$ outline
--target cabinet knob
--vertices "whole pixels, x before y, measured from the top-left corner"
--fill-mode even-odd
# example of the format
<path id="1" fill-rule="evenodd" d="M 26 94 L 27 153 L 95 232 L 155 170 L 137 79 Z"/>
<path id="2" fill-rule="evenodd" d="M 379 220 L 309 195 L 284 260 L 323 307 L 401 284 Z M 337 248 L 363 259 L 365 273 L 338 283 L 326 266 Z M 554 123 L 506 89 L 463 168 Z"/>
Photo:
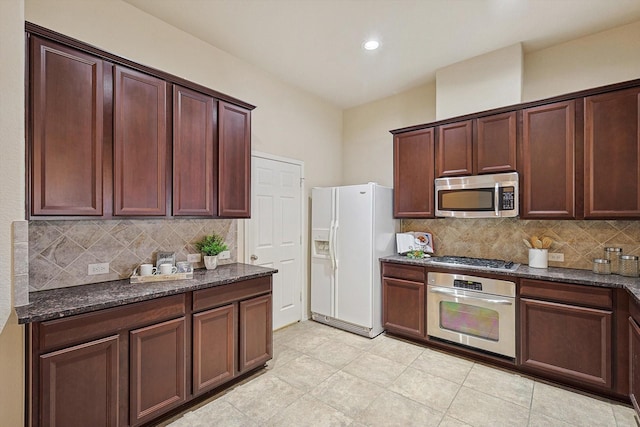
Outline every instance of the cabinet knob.
<path id="1" fill-rule="evenodd" d="M 253 253 L 250 257 L 251 261 L 256 261 L 258 258 L 258 256 L 254 254 Z"/>

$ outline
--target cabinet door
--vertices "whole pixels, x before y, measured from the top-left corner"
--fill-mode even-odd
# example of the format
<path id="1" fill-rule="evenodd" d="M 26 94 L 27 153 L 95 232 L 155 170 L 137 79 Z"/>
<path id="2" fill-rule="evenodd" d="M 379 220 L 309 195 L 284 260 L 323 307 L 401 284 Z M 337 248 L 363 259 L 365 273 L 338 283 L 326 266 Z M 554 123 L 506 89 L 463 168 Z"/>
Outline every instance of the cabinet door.
<path id="1" fill-rule="evenodd" d="M 249 110 L 221 101 L 218 107 L 219 118 L 218 123 L 218 142 L 219 146 L 218 168 L 219 172 L 218 181 L 219 188 L 218 193 L 218 215 L 221 217 L 250 218 L 251 178 L 251 118 Z"/>
<path id="2" fill-rule="evenodd" d="M 30 215 L 103 215 L 103 130 L 110 125 L 103 123 L 104 94 L 103 63 L 100 59 L 64 46 L 32 36 L 30 54 L 30 89 L 31 129 L 29 133 L 31 162 L 30 167 Z"/>
<path id="3" fill-rule="evenodd" d="M 572 100 L 523 110 L 522 152 L 521 165 L 522 210 L 520 214 L 522 218 L 546 218 L 575 219 L 575 101 Z"/>
<path id="4" fill-rule="evenodd" d="M 421 338 L 425 338 L 425 314 L 426 316 L 425 304 L 424 283 L 391 278 L 383 277 L 383 294 L 382 298 L 383 310 L 383 327 L 388 331 L 404 335 Z"/>
<path id="5" fill-rule="evenodd" d="M 239 372 L 244 372 L 263 365 L 272 358 L 272 302 L 271 295 L 266 295 L 239 302 L 239 325 L 240 329 L 239 340 Z"/>
<path id="6" fill-rule="evenodd" d="M 212 97 L 178 86 L 174 86 L 173 95 L 173 216 L 185 215 L 214 216 L 217 185 L 217 169 L 215 160 L 217 151 L 216 137 L 217 119 L 217 104 Z"/>
<path id="7" fill-rule="evenodd" d="M 636 412 L 636 413 L 640 415 L 640 408 L 638 400 L 640 397 L 640 328 L 633 318 L 629 316 L 629 361 L 630 365 L 629 380 L 630 398 Z"/>
<path id="8" fill-rule="evenodd" d="M 612 311 L 602 310 L 521 298 L 520 303 L 520 355 L 522 367 L 532 371 L 548 375 L 554 378 L 566 379 L 582 385 L 594 386 L 604 389 L 610 389 L 612 385 L 611 347 L 612 343 Z"/>
<path id="9" fill-rule="evenodd" d="M 167 151 L 167 84 L 163 80 L 132 70 L 117 65 L 114 69 L 114 119 L 115 123 L 114 144 L 114 215 L 145 215 L 153 216 L 166 214 Z"/>
<path id="10" fill-rule="evenodd" d="M 193 393 L 198 394 L 211 389 L 234 377 L 235 372 L 235 344 L 236 340 L 235 327 L 236 318 L 235 311 L 235 305 L 231 304 L 193 315 Z"/>
<path id="11" fill-rule="evenodd" d="M 137 425 L 147 421 L 186 401 L 185 324 L 185 318 L 183 317 L 131 331 L 129 336 L 130 354 L 130 391 L 129 395 L 130 405 L 130 425 Z"/>
<path id="12" fill-rule="evenodd" d="M 477 136 L 474 140 L 474 149 L 475 168 L 474 173 L 478 174 L 516 171 L 516 138 L 517 134 L 516 125 L 516 111 L 506 113 L 483 117 L 477 119 Z"/>
<path id="13" fill-rule="evenodd" d="M 585 115 L 585 167 L 584 190 L 585 218 L 640 217 L 640 130 L 639 126 L 640 116 L 640 87 L 587 97 L 584 101 Z"/>
<path id="14" fill-rule="evenodd" d="M 40 414 L 39 425 L 55 427 L 118 426 L 118 359 L 119 343 L 117 335 L 46 354 L 40 356 Z"/>
<path id="15" fill-rule="evenodd" d="M 473 120 L 453 123 L 446 125 L 438 126 L 438 138 L 436 154 L 436 168 L 438 177 L 468 175 L 473 174 Z"/>
<path id="16" fill-rule="evenodd" d="M 420 130 L 394 135 L 394 218 L 434 218 L 434 128 Z"/>

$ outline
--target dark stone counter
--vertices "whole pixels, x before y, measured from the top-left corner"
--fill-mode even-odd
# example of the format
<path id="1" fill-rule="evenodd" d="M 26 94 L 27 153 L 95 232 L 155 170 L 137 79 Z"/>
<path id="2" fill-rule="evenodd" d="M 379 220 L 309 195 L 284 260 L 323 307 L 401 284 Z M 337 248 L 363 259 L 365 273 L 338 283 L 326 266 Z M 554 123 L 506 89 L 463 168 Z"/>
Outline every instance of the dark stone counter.
<path id="1" fill-rule="evenodd" d="M 253 278 L 267 276 L 277 273 L 275 269 L 237 263 L 218 266 L 215 270 L 195 270 L 193 279 L 131 284 L 128 279 L 49 290 L 30 293 L 30 304 L 16 308 L 19 324 L 49 320 L 118 306 L 186 292 L 218 286 Z"/>
<path id="2" fill-rule="evenodd" d="M 490 273 L 508 277 L 528 278 L 532 279 L 592 286 L 627 289 L 634 297 L 636 302 L 640 304 L 640 278 L 633 278 L 613 274 L 609 275 L 601 275 L 593 273 L 589 270 L 573 269 L 550 267 L 546 269 L 532 268 L 526 265 L 520 265 L 515 271 L 491 271 Z M 380 258 L 381 261 L 391 262 L 401 264 L 418 265 L 436 268 L 462 270 L 471 273 L 489 273 L 489 271 L 473 267 L 461 266 L 452 267 L 432 264 L 429 258 L 419 259 L 406 258 L 406 256 L 395 255 Z"/>

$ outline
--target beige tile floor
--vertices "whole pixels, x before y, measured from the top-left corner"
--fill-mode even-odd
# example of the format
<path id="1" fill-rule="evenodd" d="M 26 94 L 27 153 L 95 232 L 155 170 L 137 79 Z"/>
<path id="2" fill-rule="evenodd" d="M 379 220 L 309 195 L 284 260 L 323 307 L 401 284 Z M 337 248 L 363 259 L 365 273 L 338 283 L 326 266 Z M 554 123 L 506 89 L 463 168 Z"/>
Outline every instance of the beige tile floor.
<path id="1" fill-rule="evenodd" d="M 637 426 L 632 408 L 623 405 L 573 392 L 383 335 L 369 339 L 310 321 L 305 321 L 274 332 L 274 358 L 263 371 L 161 425 L 170 427 L 241 426 L 354 426 L 438 426 L 443 427 L 466 426 Z"/>

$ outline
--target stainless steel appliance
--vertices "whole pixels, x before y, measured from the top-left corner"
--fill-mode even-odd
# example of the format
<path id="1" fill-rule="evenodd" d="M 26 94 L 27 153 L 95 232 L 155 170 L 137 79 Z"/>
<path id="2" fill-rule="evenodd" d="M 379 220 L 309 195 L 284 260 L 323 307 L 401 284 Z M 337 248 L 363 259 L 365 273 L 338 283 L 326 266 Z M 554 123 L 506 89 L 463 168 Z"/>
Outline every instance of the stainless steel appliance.
<path id="1" fill-rule="evenodd" d="M 430 336 L 512 358 L 515 358 L 515 320 L 516 314 L 515 305 L 516 287 L 514 282 L 460 274 L 429 272 L 427 286 L 427 332 Z"/>
<path id="2" fill-rule="evenodd" d="M 438 257 L 432 257 L 427 260 L 427 263 L 452 267 L 470 267 L 477 269 L 492 271 L 514 271 L 521 265 L 518 263 L 514 263 L 513 261 L 494 259 L 488 259 L 467 257 L 455 256 L 440 256 Z"/>
<path id="3" fill-rule="evenodd" d="M 435 215 L 439 217 L 484 218 L 515 217 L 519 214 L 518 175 L 515 171 L 511 173 L 491 174 L 474 176 L 439 178 L 435 180 L 435 198 L 436 202 Z"/>

